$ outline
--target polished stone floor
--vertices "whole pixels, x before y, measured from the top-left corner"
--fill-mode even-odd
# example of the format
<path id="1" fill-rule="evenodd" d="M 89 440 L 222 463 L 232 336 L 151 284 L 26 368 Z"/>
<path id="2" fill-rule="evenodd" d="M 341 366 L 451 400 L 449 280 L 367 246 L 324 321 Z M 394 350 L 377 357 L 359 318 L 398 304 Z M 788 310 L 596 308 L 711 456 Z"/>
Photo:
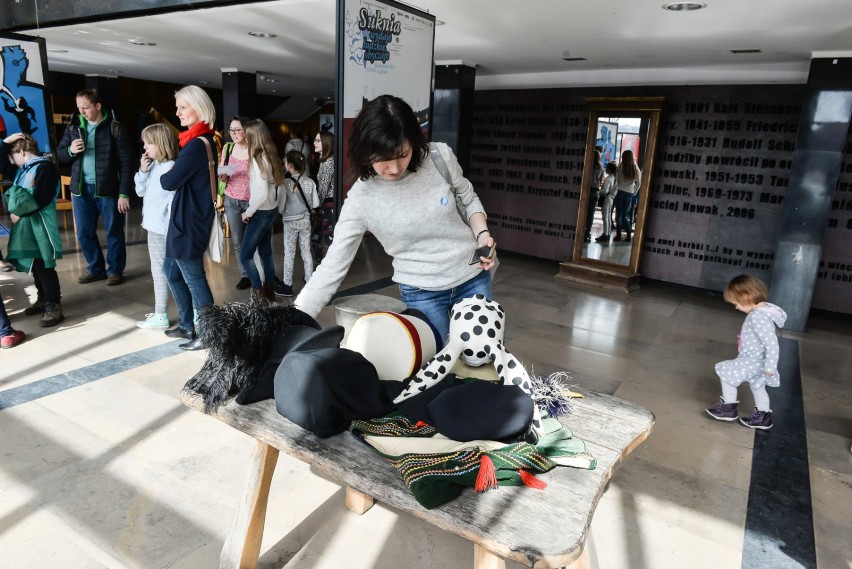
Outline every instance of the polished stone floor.
<path id="1" fill-rule="evenodd" d="M 203 363 L 206 352 L 182 353 L 161 332 L 138 330 L 134 323 L 152 309 L 152 288 L 143 233 L 135 228 L 129 232 L 127 283 L 117 287 L 75 283 L 85 264 L 78 253 L 70 252 L 59 266 L 67 321 L 55 329 L 39 329 L 36 318 L 21 313 L 35 291 L 27 275 L 0 272 L 0 292 L 15 325 L 29 335 L 24 345 L 0 352 L 0 566 L 12 569 L 214 568 L 237 504 L 254 441 L 180 404 L 178 391 Z M 555 279 L 556 263 L 504 254 L 495 281 L 495 297 L 507 311 L 506 345 L 536 374 L 567 370 L 576 384 L 642 404 L 657 415 L 655 431 L 620 467 L 600 503 L 592 527 L 599 567 L 606 569 L 814 567 L 793 543 L 776 543 L 772 535 L 752 536 L 745 530 L 750 507 L 784 522 L 784 508 L 774 509 L 772 474 L 763 478 L 768 503 L 749 504 L 756 433 L 739 425 L 712 421 L 702 411 L 719 396 L 713 363 L 733 356 L 742 316 L 716 296 L 650 284 L 630 296 Z M 259 567 L 266 569 L 461 568 L 473 565 L 473 549 L 467 542 L 379 504 L 360 518 L 344 508 L 342 488 L 294 459 L 282 455 L 275 475 Z M 796 424 L 806 435 L 808 473 L 802 490 L 812 501 L 817 566 L 827 569 L 852 568 L 850 525 L 852 506 L 852 398 L 852 327 L 849 320 L 815 316 L 806 334 L 784 333 L 799 354 L 805 420 Z M 389 260 L 368 236 L 343 286 L 345 290 L 389 277 Z M 210 266 L 209 277 L 217 303 L 247 297 L 233 288 L 237 279 L 232 254 L 224 265 Z M 772 564 L 759 561 L 766 543 L 777 550 Z M 330 307 L 319 318 L 324 325 L 335 320 Z M 745 408 L 751 405 L 750 393 L 740 394 Z M 392 286 L 374 291 L 396 296 Z M 73 238 L 66 234 L 66 248 L 75 249 Z"/>

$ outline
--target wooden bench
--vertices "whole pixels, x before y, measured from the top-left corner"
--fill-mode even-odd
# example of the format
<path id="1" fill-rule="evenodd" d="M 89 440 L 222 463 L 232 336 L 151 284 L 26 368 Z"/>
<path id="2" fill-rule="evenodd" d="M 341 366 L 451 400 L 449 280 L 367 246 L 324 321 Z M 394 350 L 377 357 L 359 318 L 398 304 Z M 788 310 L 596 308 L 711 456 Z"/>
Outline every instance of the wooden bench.
<path id="1" fill-rule="evenodd" d="M 220 556 L 220 569 L 253 569 L 258 562 L 271 480 L 280 451 L 312 465 L 347 487 L 344 506 L 361 515 L 372 506 L 374 498 L 474 543 L 474 569 L 504 569 L 507 558 L 529 567 L 587 569 L 592 547 L 586 548 L 593 513 L 607 483 L 622 460 L 650 434 L 654 421 L 654 415 L 638 405 L 609 396 L 581 390 L 585 397 L 573 400 L 573 413 L 559 420 L 577 436 L 587 442 L 587 449 L 598 460 L 595 471 L 560 466 L 538 477 L 548 484 L 544 491 L 522 487 L 504 487 L 482 494 L 466 488 L 460 497 L 432 510 L 425 509 L 416 501 L 396 470 L 369 447 L 347 433 L 321 439 L 279 415 L 272 400 L 241 406 L 231 401 L 211 416 L 253 437 L 257 442 L 242 500 Z M 185 394 L 183 403 L 200 411 L 201 401 Z"/>

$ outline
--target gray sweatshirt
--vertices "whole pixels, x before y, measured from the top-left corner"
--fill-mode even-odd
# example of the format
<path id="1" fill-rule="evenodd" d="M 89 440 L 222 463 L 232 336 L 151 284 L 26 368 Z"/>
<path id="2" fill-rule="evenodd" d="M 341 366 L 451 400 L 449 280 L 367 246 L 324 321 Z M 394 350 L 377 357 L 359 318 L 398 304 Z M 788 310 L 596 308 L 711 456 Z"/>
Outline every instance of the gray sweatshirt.
<path id="1" fill-rule="evenodd" d="M 398 181 L 388 181 L 375 177 L 366 181 L 358 180 L 349 191 L 334 230 L 334 240 L 322 262 L 295 301 L 296 307 L 308 314 L 315 317 L 338 289 L 352 262 L 365 232 L 370 231 L 393 259 L 393 281 L 428 290 L 445 290 L 466 282 L 481 271 L 476 265 L 469 265 L 468 261 L 477 244 L 471 228 L 463 222 L 457 210 L 452 190 L 427 154 L 417 172 L 408 172 Z M 470 182 L 465 177 L 452 151 L 446 144 L 438 143 L 438 148 L 448 167 L 453 184 L 466 207 L 466 217 L 485 211 Z"/>

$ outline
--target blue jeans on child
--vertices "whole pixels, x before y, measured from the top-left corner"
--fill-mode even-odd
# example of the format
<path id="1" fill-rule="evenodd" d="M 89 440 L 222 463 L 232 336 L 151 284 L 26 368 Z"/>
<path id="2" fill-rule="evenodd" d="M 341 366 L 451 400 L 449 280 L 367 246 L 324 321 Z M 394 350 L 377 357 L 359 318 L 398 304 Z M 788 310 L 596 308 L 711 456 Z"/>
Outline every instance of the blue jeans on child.
<path id="1" fill-rule="evenodd" d="M 449 335 L 450 316 L 449 312 L 453 305 L 460 300 L 482 293 L 488 300 L 492 298 L 491 272 L 483 270 L 473 278 L 451 289 L 440 291 L 430 291 L 399 283 L 400 297 L 409 309 L 414 309 L 422 312 L 437 330 L 445 345 Z"/>
<path id="2" fill-rule="evenodd" d="M 8 336 L 13 334 L 14 330 L 11 325 L 11 322 L 6 311 L 4 304 L 0 298 L 0 338 Z"/>
<path id="3" fill-rule="evenodd" d="M 277 208 L 267 210 L 256 210 L 246 225 L 244 233 L 239 256 L 241 264 L 251 282 L 254 289 L 263 288 L 263 283 L 253 260 L 254 254 L 256 250 L 260 258 L 266 280 L 270 283 L 274 283 L 275 270 L 272 249 L 273 224 L 278 214 Z"/>
<path id="4" fill-rule="evenodd" d="M 75 218 L 77 238 L 87 263 L 87 271 L 96 275 L 110 274 L 121 275 L 125 271 L 126 261 L 125 232 L 124 233 L 125 214 L 118 212 L 116 198 L 103 198 L 95 197 L 95 185 L 83 184 L 80 196 L 72 196 L 73 213 Z M 103 218 L 107 239 L 107 255 L 105 260 L 97 234 L 98 218 Z"/>
<path id="5" fill-rule="evenodd" d="M 203 257 L 192 259 L 178 259 L 166 257 L 164 261 L 163 272 L 168 280 L 170 289 L 179 311 L 179 325 L 182 329 L 191 331 L 195 329 L 193 309 L 197 309 L 213 303 L 213 297 L 206 279 Z"/>

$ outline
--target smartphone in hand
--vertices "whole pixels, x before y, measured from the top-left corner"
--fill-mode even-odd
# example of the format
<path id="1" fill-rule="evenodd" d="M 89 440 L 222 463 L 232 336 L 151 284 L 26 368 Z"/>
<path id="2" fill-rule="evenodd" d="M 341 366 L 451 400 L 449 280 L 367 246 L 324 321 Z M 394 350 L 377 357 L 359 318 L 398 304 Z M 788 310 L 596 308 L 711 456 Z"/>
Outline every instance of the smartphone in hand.
<path id="1" fill-rule="evenodd" d="M 490 259 L 494 256 L 496 249 L 496 241 L 490 246 L 486 245 L 475 249 L 469 261 L 469 265 L 473 265 L 481 262 L 480 258 L 483 257 Z"/>

